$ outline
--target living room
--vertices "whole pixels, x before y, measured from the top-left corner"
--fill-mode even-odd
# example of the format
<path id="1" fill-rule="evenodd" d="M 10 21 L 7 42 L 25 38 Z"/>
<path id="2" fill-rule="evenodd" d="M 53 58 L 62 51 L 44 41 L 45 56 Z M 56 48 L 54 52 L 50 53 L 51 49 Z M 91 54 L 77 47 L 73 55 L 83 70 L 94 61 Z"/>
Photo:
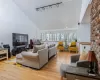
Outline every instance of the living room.
<path id="1" fill-rule="evenodd" d="M 8 0 L 1 0 L 0 3 L 0 33 L 1 31 L 0 38 L 0 80 L 52 80 L 100 80 L 100 1 L 98 0 L 45 0 Z"/>

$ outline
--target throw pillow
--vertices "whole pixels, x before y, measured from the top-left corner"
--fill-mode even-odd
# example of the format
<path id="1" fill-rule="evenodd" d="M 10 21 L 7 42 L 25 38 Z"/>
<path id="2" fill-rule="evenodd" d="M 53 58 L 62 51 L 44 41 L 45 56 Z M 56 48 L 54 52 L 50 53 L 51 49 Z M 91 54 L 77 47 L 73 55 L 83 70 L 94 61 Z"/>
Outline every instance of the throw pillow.
<path id="1" fill-rule="evenodd" d="M 55 46 L 55 44 L 52 44 L 47 46 L 49 47 L 47 48 L 51 48 Z"/>
<path id="2" fill-rule="evenodd" d="M 33 49 L 33 53 L 37 53 L 37 51 L 45 48 L 45 45 L 34 45 Z"/>
<path id="3" fill-rule="evenodd" d="M 88 54 L 86 53 L 82 53 L 80 56 L 79 61 L 87 60 L 87 58 Z"/>
<path id="4" fill-rule="evenodd" d="M 34 45 L 41 45 L 41 41 L 38 39 L 36 40 L 34 40 Z"/>
<path id="5" fill-rule="evenodd" d="M 37 40 L 36 44 L 38 45 L 42 45 L 41 44 L 40 40 Z"/>

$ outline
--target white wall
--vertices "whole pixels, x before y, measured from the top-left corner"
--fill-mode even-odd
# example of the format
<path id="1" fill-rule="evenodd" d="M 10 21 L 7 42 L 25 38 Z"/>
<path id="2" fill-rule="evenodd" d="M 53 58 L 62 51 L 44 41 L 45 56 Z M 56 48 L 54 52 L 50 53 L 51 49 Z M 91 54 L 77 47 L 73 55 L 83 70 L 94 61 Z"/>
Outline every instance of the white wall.
<path id="1" fill-rule="evenodd" d="M 82 24 L 78 26 L 77 34 L 78 42 L 90 42 L 90 35 L 91 33 L 90 28 L 90 24 Z"/>
<path id="2" fill-rule="evenodd" d="M 85 51 L 87 54 L 91 47 L 90 45 L 80 45 L 80 49 L 79 47 L 80 51 L 79 50 L 80 54 L 82 54 L 85 46 Z"/>
<path id="3" fill-rule="evenodd" d="M 12 1 L 14 0 L 0 0 L 0 43 L 3 42 L 5 44 L 10 44 L 10 45 L 12 49 L 12 33 L 18 33 L 27 34 L 29 35 L 29 39 L 35 38 L 39 38 L 40 37 L 40 33 L 39 33 L 40 31 L 32 21 L 25 15 L 23 11 L 21 11 L 21 9 Z"/>

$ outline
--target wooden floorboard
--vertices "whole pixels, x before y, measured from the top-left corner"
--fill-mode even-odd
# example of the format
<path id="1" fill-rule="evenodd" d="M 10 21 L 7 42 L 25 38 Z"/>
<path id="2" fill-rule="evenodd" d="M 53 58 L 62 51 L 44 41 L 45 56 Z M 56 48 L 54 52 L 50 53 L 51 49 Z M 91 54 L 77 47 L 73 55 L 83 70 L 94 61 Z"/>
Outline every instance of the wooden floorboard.
<path id="1" fill-rule="evenodd" d="M 0 61 L 0 80 L 60 80 L 60 74 L 59 72 L 60 66 L 62 63 L 66 63 L 69 64 L 70 62 L 70 55 L 72 55 L 71 53 L 65 52 L 61 52 L 57 53 L 57 56 L 53 57 L 41 70 L 37 70 L 22 66 L 23 67 L 19 67 L 17 66 L 12 64 L 8 64 L 3 61 Z"/>

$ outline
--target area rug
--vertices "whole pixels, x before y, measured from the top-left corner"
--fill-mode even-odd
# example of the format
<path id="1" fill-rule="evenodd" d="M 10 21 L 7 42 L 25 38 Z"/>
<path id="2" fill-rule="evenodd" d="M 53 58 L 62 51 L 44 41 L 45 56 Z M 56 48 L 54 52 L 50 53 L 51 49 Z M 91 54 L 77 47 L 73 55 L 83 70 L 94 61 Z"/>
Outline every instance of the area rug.
<path id="1" fill-rule="evenodd" d="M 7 63 L 5 64 L 10 64 L 20 67 L 21 67 L 23 66 L 17 63 L 16 62 L 16 58 L 12 58 L 3 62 Z"/>

